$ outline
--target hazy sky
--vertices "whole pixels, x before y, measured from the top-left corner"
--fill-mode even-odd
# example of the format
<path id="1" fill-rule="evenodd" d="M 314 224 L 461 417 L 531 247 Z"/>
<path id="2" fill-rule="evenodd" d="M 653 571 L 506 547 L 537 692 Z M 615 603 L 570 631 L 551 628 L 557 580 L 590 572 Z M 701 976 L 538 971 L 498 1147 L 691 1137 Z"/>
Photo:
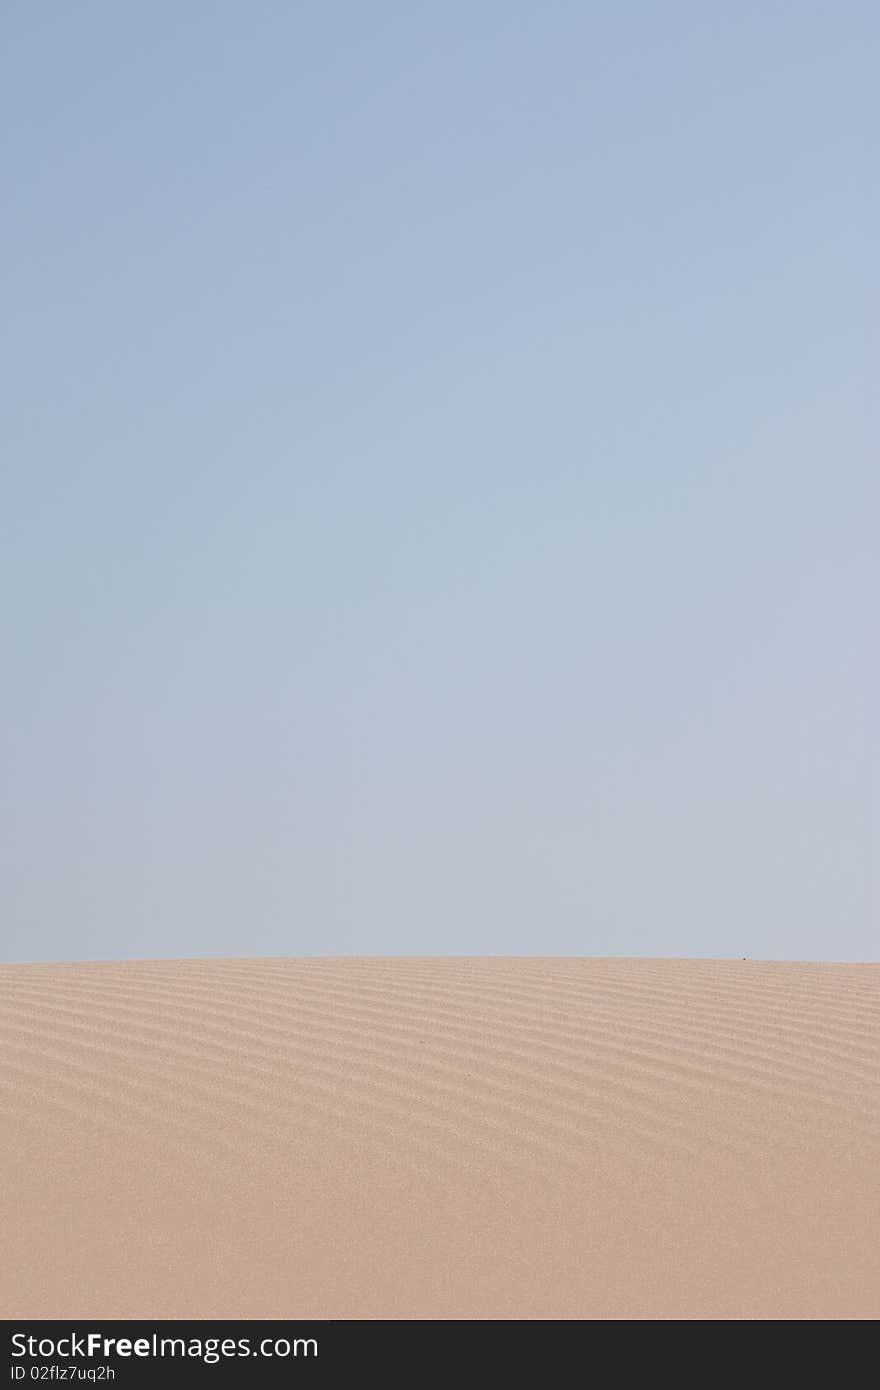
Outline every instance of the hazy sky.
<path id="1" fill-rule="evenodd" d="M 877 4 L 853 2 L 434 2 L 6 0 L 0 18 L 2 359 L 0 495 L 0 935 L 4 959 L 344 953 L 626 954 L 878 959 L 871 903 L 872 668 L 878 355 Z"/>

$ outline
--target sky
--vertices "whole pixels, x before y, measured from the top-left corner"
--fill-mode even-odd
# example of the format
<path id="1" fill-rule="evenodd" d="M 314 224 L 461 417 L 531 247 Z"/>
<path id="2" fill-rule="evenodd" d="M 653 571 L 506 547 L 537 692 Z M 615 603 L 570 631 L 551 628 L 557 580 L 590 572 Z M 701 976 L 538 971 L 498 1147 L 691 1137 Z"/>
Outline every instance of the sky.
<path id="1" fill-rule="evenodd" d="M 0 957 L 8 961 L 351 954 L 626 955 L 879 960 L 871 767 L 876 751 L 876 491 L 878 7 L 869 1 L 615 2 L 156 0 L 150 4 L 7 0 L 0 16 L 3 211 L 0 220 Z"/>

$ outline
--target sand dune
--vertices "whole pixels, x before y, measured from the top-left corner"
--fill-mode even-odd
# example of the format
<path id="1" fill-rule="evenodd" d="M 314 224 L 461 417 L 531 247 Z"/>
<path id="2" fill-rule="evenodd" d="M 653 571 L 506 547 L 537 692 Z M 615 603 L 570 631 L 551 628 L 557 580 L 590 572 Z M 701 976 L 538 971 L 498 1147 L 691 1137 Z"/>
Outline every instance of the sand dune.
<path id="1" fill-rule="evenodd" d="M 880 966 L 723 961 L 531 958 L 339 958 L 178 961 L 0 966 L 0 1229 L 0 1315 L 7 1317 L 636 1318 L 871 1318 L 880 1316 Z"/>

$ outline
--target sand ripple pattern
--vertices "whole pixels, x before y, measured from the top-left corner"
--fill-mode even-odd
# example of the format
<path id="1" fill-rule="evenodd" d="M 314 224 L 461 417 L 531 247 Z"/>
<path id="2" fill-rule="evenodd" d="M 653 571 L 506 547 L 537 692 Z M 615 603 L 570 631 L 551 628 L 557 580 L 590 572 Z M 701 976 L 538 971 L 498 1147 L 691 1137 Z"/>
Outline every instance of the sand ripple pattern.
<path id="1" fill-rule="evenodd" d="M 829 964 L 540 958 L 336 958 L 103 963 L 0 966 L 0 1116 L 52 1129 L 77 1122 L 142 1139 L 162 1132 L 169 1155 L 176 1147 L 202 1162 L 224 1152 L 243 1158 L 279 1148 L 295 1153 L 329 1134 L 401 1167 L 429 1171 L 443 1164 L 500 1172 L 583 1166 L 585 1152 L 636 1164 L 653 1162 L 658 1155 L 737 1154 L 820 1134 L 847 1153 L 880 1143 L 880 968 Z"/>

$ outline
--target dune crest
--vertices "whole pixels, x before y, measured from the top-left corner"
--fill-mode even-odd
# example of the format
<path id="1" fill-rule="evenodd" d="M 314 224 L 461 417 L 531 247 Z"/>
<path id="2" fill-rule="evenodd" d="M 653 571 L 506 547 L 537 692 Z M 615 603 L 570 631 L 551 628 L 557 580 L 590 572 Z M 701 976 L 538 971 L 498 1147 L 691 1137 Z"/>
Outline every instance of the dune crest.
<path id="1" fill-rule="evenodd" d="M 650 959 L 376 957 L 0 965 L 0 1220 L 6 1252 L 0 1267 L 0 1317 L 643 1318 L 876 1318 L 880 1312 L 880 965 Z"/>

